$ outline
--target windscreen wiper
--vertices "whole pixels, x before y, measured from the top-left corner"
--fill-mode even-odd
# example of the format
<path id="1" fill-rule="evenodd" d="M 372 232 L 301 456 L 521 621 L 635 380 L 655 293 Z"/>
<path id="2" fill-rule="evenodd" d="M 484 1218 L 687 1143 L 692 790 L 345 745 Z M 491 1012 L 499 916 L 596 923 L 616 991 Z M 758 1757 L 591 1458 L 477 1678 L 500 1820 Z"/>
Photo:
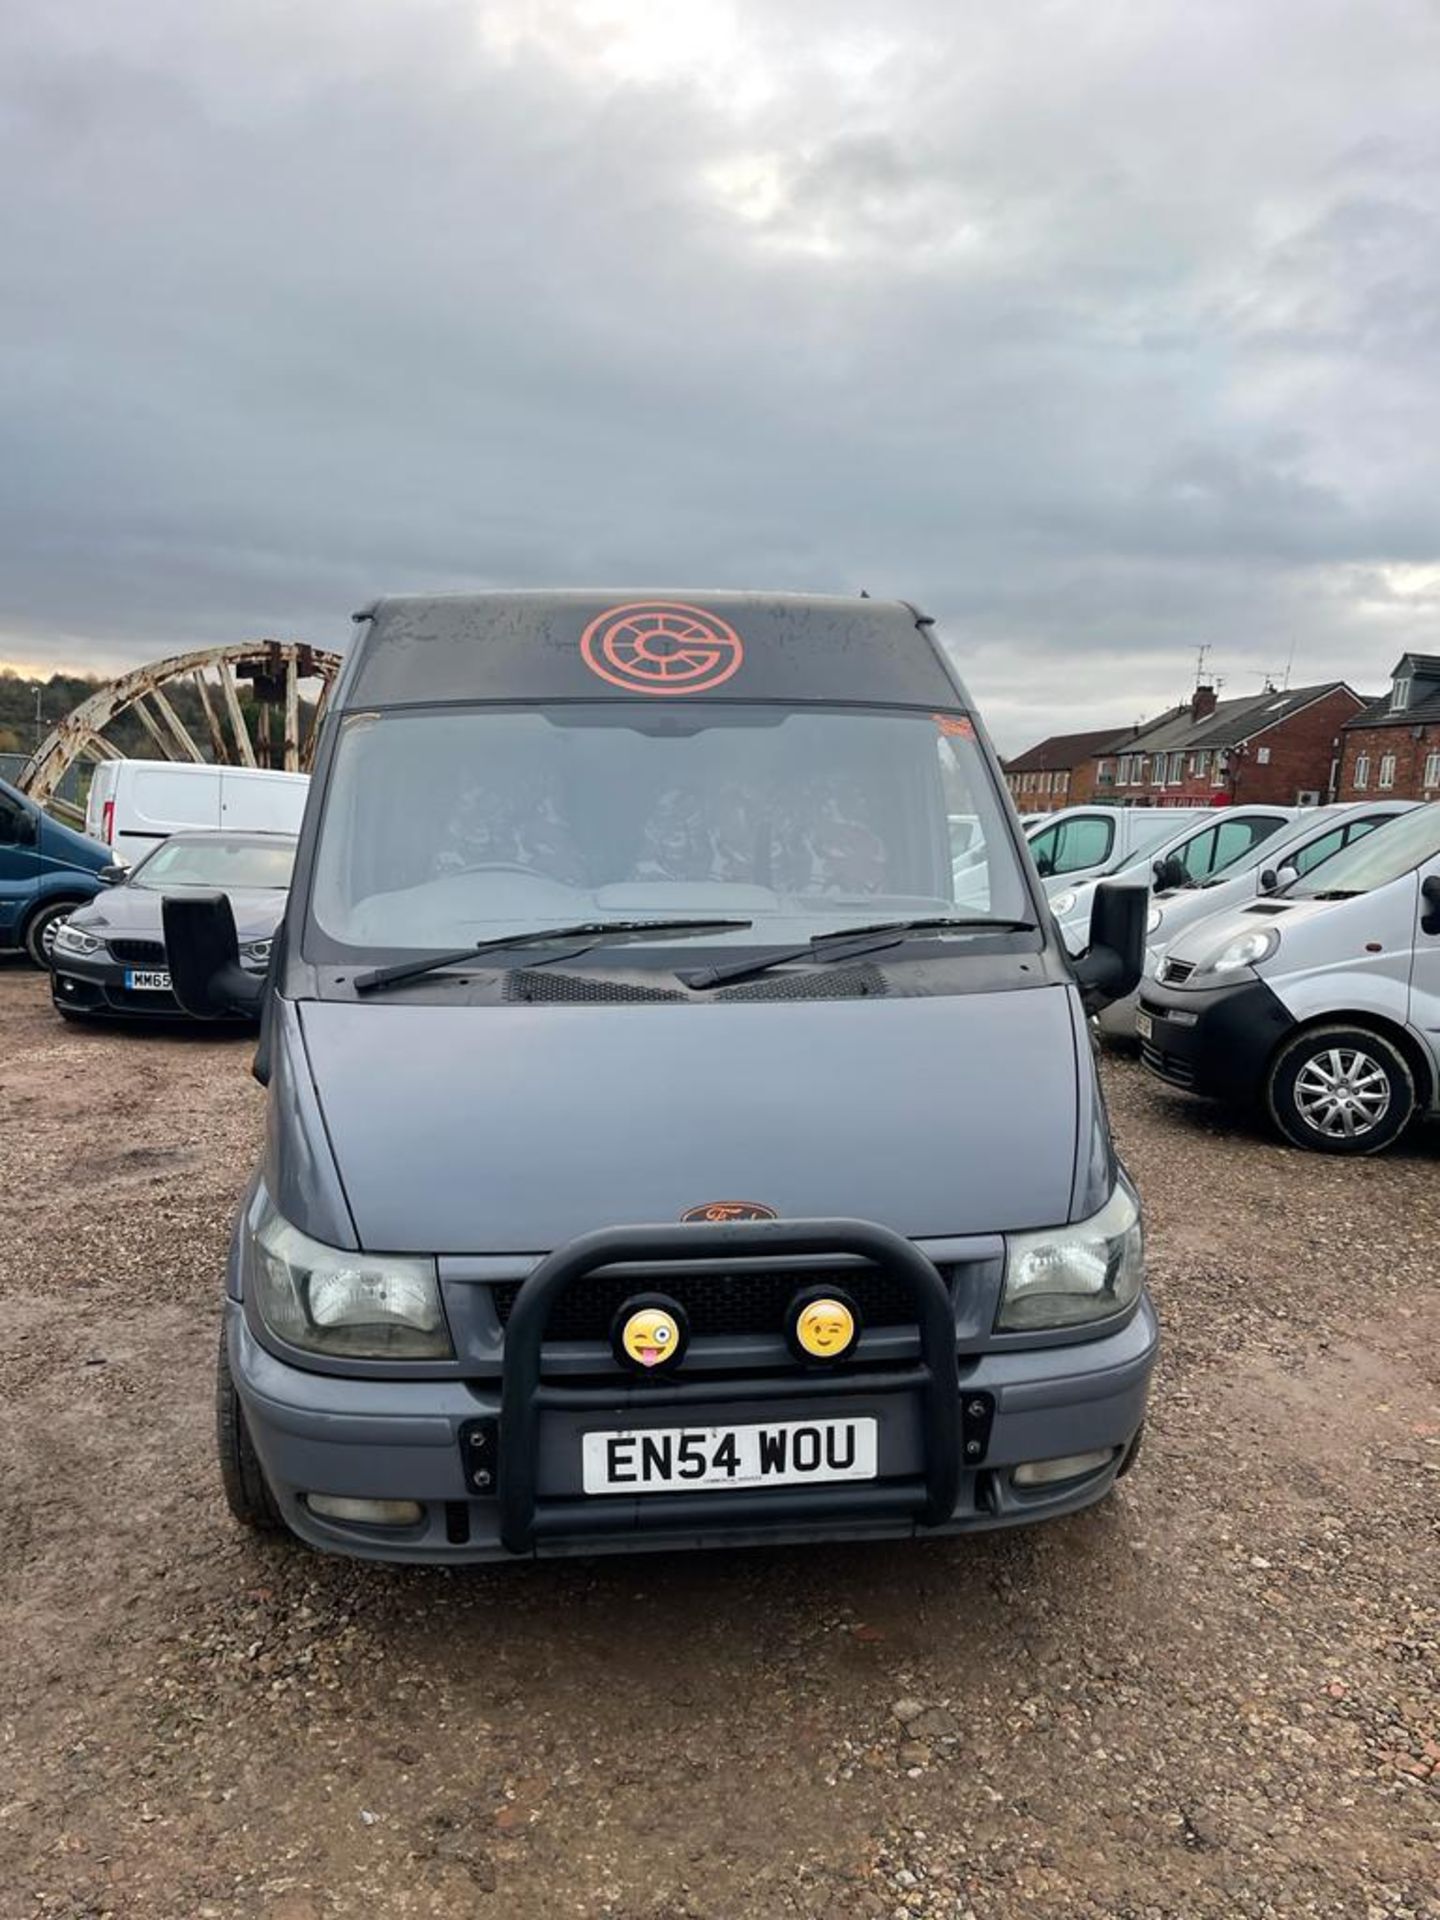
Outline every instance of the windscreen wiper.
<path id="1" fill-rule="evenodd" d="M 984 918 L 960 919 L 954 917 L 936 916 L 834 929 L 817 935 L 804 945 L 752 960 L 676 974 L 691 989 L 706 989 L 762 974 L 770 969 L 801 960 L 825 961 L 851 958 L 897 946 L 909 935 L 923 932 L 1036 931 L 1036 924 L 1026 919 Z"/>
<path id="2" fill-rule="evenodd" d="M 1315 900 L 1330 901 L 1357 897 L 1366 890 L 1362 889 L 1331 889 L 1324 891 L 1320 891 L 1307 896 L 1294 896 L 1298 898 L 1308 897 Z"/>
<path id="3" fill-rule="evenodd" d="M 369 970 L 354 976 L 352 984 L 358 994 L 367 994 L 494 953 L 548 943 L 581 940 L 589 944 L 602 939 L 654 933 L 673 936 L 749 929 L 753 922 L 745 919 L 688 918 L 589 922 L 539 929 L 485 941 L 468 947 Z"/>

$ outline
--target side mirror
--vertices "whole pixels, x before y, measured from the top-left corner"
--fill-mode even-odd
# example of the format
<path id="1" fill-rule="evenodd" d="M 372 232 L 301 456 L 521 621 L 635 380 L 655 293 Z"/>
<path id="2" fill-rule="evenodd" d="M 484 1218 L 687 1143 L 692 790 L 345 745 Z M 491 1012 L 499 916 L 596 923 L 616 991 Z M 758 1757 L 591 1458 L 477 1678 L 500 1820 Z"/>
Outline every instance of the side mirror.
<path id="1" fill-rule="evenodd" d="M 1428 934 L 1440 934 L 1440 875 L 1431 875 L 1421 884 L 1421 894 L 1429 909 L 1422 914 L 1421 921 L 1422 930 Z"/>
<path id="2" fill-rule="evenodd" d="M 1148 893 L 1144 887 L 1102 882 L 1095 891 L 1090 924 L 1090 945 L 1073 965 L 1087 1014 L 1093 1015 L 1130 994 L 1139 984 L 1144 971 Z"/>
<path id="3" fill-rule="evenodd" d="M 264 996 L 266 980 L 241 968 L 234 917 L 229 899 L 223 893 L 199 893 L 186 896 L 166 896 L 162 901 L 162 918 L 168 965 L 176 998 L 187 1012 L 200 1019 L 214 1019 L 235 1014 L 259 1014 Z"/>
<path id="4" fill-rule="evenodd" d="M 38 845 L 39 835 L 39 823 L 37 815 L 33 812 L 26 810 L 15 815 L 15 828 L 13 844 L 19 847 L 32 847 Z"/>
<path id="5" fill-rule="evenodd" d="M 1274 868 L 1266 868 L 1260 874 L 1258 880 L 1258 891 L 1264 894 L 1270 894 L 1275 892 L 1279 885 L 1279 876 Z"/>
<path id="6" fill-rule="evenodd" d="M 1171 854 L 1155 862 L 1153 867 L 1154 881 L 1157 890 L 1168 891 L 1184 887 L 1188 880 L 1188 874 L 1183 862 L 1177 854 Z"/>
<path id="7" fill-rule="evenodd" d="M 111 864 L 99 870 L 96 877 L 103 886 L 111 887 L 121 884 L 129 878 L 129 870 L 126 866 L 119 864 Z"/>

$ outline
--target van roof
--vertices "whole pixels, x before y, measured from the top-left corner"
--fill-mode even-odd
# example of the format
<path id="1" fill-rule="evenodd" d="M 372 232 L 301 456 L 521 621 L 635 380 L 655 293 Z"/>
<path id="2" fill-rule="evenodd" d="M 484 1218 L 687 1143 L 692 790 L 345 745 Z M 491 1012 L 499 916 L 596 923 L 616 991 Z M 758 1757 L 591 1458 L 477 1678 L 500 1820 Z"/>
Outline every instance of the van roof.
<path id="1" fill-rule="evenodd" d="M 308 774 L 273 768 L 256 768 L 235 766 L 228 763 L 126 758 L 100 761 L 95 770 L 96 776 L 119 778 L 122 774 L 142 772 L 161 772 L 169 776 L 191 777 L 224 774 L 229 777 L 240 776 L 249 779 L 258 776 L 269 779 L 308 780 Z"/>
<path id="2" fill-rule="evenodd" d="M 855 597 L 725 591 L 546 590 L 384 598 L 355 616 L 361 628 L 334 697 L 340 710 L 470 701 L 610 700 L 656 695 L 676 700 L 697 695 L 732 701 L 843 702 L 963 709 L 969 702 L 927 632 L 932 622 L 907 603 Z"/>

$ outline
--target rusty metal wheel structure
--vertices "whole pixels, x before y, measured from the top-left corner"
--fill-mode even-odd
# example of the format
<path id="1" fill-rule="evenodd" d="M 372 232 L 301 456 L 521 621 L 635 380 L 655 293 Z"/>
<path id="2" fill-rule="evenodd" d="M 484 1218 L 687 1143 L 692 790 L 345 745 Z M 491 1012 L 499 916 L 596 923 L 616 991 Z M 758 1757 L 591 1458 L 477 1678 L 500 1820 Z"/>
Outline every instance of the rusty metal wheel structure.
<path id="1" fill-rule="evenodd" d="M 120 676 L 87 697 L 51 731 L 24 768 L 17 783 L 25 793 L 61 817 L 83 825 L 83 809 L 58 791 L 71 767 L 130 756 L 110 737 L 122 716 L 136 719 L 151 743 L 143 757 L 244 767 L 308 771 L 330 690 L 342 662 L 338 654 L 298 643 L 267 640 L 214 647 L 162 659 Z M 193 732 L 177 710 L 173 696 L 180 687 L 192 690 L 200 724 Z"/>

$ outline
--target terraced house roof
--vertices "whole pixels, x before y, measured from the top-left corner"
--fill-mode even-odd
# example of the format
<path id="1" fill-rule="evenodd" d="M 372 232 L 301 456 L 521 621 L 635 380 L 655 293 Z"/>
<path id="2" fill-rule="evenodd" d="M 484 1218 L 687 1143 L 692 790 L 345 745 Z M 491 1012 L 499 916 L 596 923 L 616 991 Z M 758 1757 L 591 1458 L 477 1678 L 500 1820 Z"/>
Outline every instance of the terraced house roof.
<path id="1" fill-rule="evenodd" d="M 1076 734 L 1053 736 L 1004 763 L 1006 773 L 1048 772 L 1070 770 L 1109 750 L 1115 736 L 1113 728 Z"/>
<path id="2" fill-rule="evenodd" d="M 1346 730 L 1393 726 L 1411 726 L 1440 724 L 1440 655 L 1406 654 L 1398 663 L 1392 674 L 1392 687 L 1345 723 Z M 1400 708 L 1394 705 L 1395 682 L 1410 680 L 1410 695 L 1407 703 Z"/>
<path id="3" fill-rule="evenodd" d="M 1270 687 L 1257 694 L 1219 702 L 1213 710 L 1197 717 L 1189 704 L 1172 710 L 1133 735 L 1115 742 L 1115 751 L 1150 753 L 1204 748 L 1225 749 L 1238 745 L 1347 684 L 1341 680 L 1279 691 Z"/>

